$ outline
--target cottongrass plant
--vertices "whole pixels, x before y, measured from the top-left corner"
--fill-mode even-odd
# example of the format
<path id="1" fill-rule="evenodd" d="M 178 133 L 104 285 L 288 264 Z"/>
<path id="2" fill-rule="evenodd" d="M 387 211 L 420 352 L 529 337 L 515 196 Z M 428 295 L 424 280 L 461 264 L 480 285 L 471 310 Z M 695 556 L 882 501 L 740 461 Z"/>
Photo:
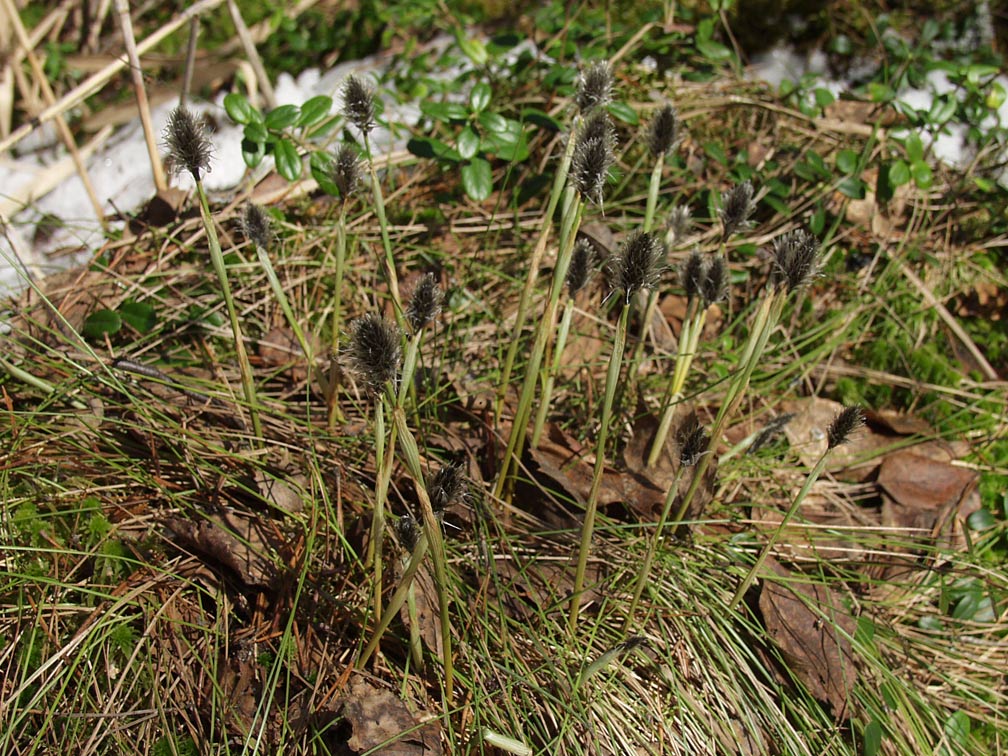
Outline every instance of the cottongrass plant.
<path id="1" fill-rule="evenodd" d="M 400 294 L 398 276 L 391 246 L 383 193 L 375 165 L 370 135 L 375 125 L 375 105 L 373 89 L 357 76 L 351 73 L 345 80 L 342 87 L 343 108 L 342 112 L 347 121 L 355 126 L 361 134 L 368 167 L 376 216 L 378 220 L 384 253 L 384 263 L 386 278 L 395 311 L 396 319 L 401 328 L 404 327 L 403 312 L 403 304 Z"/>
<path id="2" fill-rule="evenodd" d="M 553 224 L 554 215 L 565 190 L 579 135 L 584 118 L 594 110 L 603 108 L 612 100 L 613 72 L 608 62 L 599 60 L 586 64 L 580 72 L 574 101 L 577 111 L 573 117 L 564 152 L 560 159 L 540 227 L 535 247 L 528 263 L 526 280 L 520 295 L 513 332 L 516 336 L 511 342 L 506 355 L 499 386 L 496 413 L 499 416 L 510 380 L 521 339 L 516 337 L 521 334 L 527 318 L 542 258 L 545 253 Z"/>
<path id="3" fill-rule="evenodd" d="M 170 161 L 175 173 L 188 171 L 194 179 L 203 224 L 206 232 L 211 261 L 216 273 L 231 325 L 240 373 L 244 397 L 250 414 L 254 436 L 259 442 L 263 438 L 258 402 L 251 365 L 244 343 L 244 339 L 228 278 L 224 257 L 202 179 L 203 173 L 209 170 L 211 162 L 211 144 L 197 115 L 181 104 L 170 113 L 165 133 L 165 140 L 169 150 Z"/>
<path id="4" fill-rule="evenodd" d="M 446 706 L 453 696 L 453 674 L 450 611 L 448 596 L 448 572 L 440 522 L 428 493 L 416 439 L 406 420 L 405 406 L 410 386 L 413 382 L 423 331 L 440 310 L 441 294 L 436 284 L 420 282 L 407 310 L 413 332 L 408 342 L 399 375 L 402 335 L 398 328 L 375 315 L 366 316 L 356 321 L 351 333 L 349 352 L 351 365 L 373 392 L 381 386 L 381 407 L 375 407 L 375 444 L 381 466 L 376 487 L 376 505 L 368 554 L 375 576 L 374 601 L 377 623 L 370 640 L 358 660 L 358 667 L 362 667 L 374 652 L 392 619 L 409 597 L 412 578 L 429 549 L 439 596 L 439 611 L 442 633 L 443 663 Z M 385 506 L 397 447 L 413 479 L 422 514 L 423 530 L 400 584 L 388 606 L 382 607 L 381 543 L 385 532 Z M 391 417 L 392 425 L 385 439 L 385 413 Z M 371 360 L 377 372 L 371 376 Z"/>
<path id="5" fill-rule="evenodd" d="M 771 275 L 758 306 L 748 338 L 739 361 L 739 366 L 716 416 L 711 430 L 708 451 L 712 452 L 699 460 L 693 479 L 672 522 L 675 526 L 681 522 L 690 505 L 730 418 L 741 404 L 753 373 L 763 354 L 770 335 L 778 324 L 785 305 L 791 294 L 799 294 L 818 273 L 821 260 L 821 248 L 818 240 L 804 229 L 797 229 L 778 236 L 773 242 Z"/>
<path id="6" fill-rule="evenodd" d="M 687 307 L 679 339 L 679 346 L 673 371 L 661 403 L 660 422 L 647 459 L 647 465 L 651 467 L 655 465 L 667 440 L 676 406 L 681 399 L 687 376 L 697 351 L 709 309 L 727 297 L 729 276 L 726 258 L 719 255 L 703 255 L 698 249 L 694 249 L 680 267 L 680 283 L 687 296 Z"/>
<path id="7" fill-rule="evenodd" d="M 335 229 L 335 253 L 330 352 L 334 358 L 331 362 L 327 382 L 326 398 L 328 405 L 328 423 L 331 430 L 342 418 L 338 402 L 338 364 L 335 357 L 339 352 L 339 338 L 342 328 L 343 286 L 347 248 L 346 214 L 349 200 L 359 190 L 361 182 L 361 162 L 357 151 L 349 145 L 344 143 L 337 148 L 328 167 L 327 177 L 338 190 L 340 204 Z"/>
<path id="8" fill-rule="evenodd" d="M 547 346 L 554 334 L 560 297 L 563 289 L 586 202 L 601 202 L 603 189 L 614 161 L 615 135 L 611 121 L 605 111 L 597 111 L 585 120 L 578 134 L 561 208 L 560 246 L 545 310 L 537 328 L 506 450 L 495 486 L 494 496 L 502 498 L 518 462 L 525 441 L 533 398 Z"/>
<path id="9" fill-rule="evenodd" d="M 794 517 L 811 488 L 822 473 L 831 454 L 836 448 L 847 442 L 856 431 L 864 425 L 864 413 L 858 405 L 844 407 L 834 418 L 827 429 L 827 447 L 807 476 L 805 482 L 779 524 L 773 532 L 754 563 L 736 590 L 728 605 L 729 612 L 736 608 L 759 573 L 787 525 Z"/>
<path id="10" fill-rule="evenodd" d="M 660 278 L 666 253 L 664 245 L 654 234 L 636 230 L 628 236 L 611 265 L 613 290 L 622 293 L 621 311 L 614 335 L 612 350 L 607 371 L 599 431 L 596 441 L 596 455 L 591 486 L 584 517 L 569 616 L 568 629 L 572 637 L 576 630 L 584 584 L 584 578 L 594 530 L 594 524 L 605 464 L 608 438 L 616 389 L 619 382 L 632 300 L 639 292 L 653 289 Z"/>
<path id="11" fill-rule="evenodd" d="M 272 291 L 307 361 L 310 373 L 315 371 L 314 352 L 294 314 L 293 310 L 276 273 L 269 255 L 270 247 L 278 240 L 272 229 L 269 217 L 262 207 L 249 202 L 245 207 L 241 219 L 241 227 L 245 235 L 253 244 L 260 264 L 266 275 Z"/>

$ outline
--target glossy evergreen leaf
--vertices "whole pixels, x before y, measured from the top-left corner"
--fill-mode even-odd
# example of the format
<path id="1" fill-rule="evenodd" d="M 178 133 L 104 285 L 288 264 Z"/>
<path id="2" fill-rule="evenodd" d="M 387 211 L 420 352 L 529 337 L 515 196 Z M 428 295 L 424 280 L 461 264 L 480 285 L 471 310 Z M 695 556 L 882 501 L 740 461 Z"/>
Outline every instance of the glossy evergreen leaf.
<path id="1" fill-rule="evenodd" d="M 479 202 L 488 198 L 493 189 L 492 178 L 492 170 L 489 162 L 481 158 L 476 158 L 464 165 L 461 171 L 463 189 L 468 196 L 475 201 Z"/>

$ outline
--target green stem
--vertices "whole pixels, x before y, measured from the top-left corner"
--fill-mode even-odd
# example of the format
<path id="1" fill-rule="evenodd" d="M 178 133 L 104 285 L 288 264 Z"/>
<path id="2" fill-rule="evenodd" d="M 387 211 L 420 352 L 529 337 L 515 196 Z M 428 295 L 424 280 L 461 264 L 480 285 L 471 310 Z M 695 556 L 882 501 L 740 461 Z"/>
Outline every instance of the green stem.
<path id="1" fill-rule="evenodd" d="M 575 308 L 573 299 L 568 299 L 565 303 L 563 313 L 554 348 L 552 361 L 544 377 L 543 387 L 530 444 L 533 448 L 537 448 L 543 430 L 550 406 L 556 376 L 559 372 L 563 353 L 569 334 L 573 313 Z"/>
<path id="2" fill-rule="evenodd" d="M 825 467 L 830 452 L 828 448 L 821 456 L 807 477 L 804 484 L 779 524 L 761 551 L 757 559 L 737 589 L 728 605 L 728 610 L 732 611 L 736 608 L 762 568 L 771 551 L 778 541 L 784 529 L 800 508 L 802 502 Z"/>
<path id="3" fill-rule="evenodd" d="M 607 372 L 600 427 L 596 447 L 596 456 L 591 487 L 589 495 L 583 524 L 568 625 L 571 636 L 575 633 L 578 619 L 588 555 L 590 551 L 596 513 L 605 464 L 608 431 L 611 421 L 613 403 L 620 374 L 623 354 L 625 346 L 630 306 L 624 303 L 615 332 L 612 351 Z"/>
<path id="4" fill-rule="evenodd" d="M 398 278 L 389 235 L 383 194 L 373 159 L 369 138 L 365 133 L 364 140 L 375 207 L 375 211 L 379 224 L 384 253 L 384 260 L 386 277 L 394 307 L 397 324 L 405 331 L 404 310 L 400 294 Z"/>
<path id="5" fill-rule="evenodd" d="M 513 337 L 509 346 L 502 371 L 495 415 L 499 418 L 519 347 L 522 341 L 521 336 L 527 317 L 542 258 L 545 253 L 553 222 L 553 217 L 565 186 L 575 147 L 575 138 L 580 121 L 578 116 L 568 138 L 566 147 L 555 175 L 547 207 L 542 219 L 537 242 L 529 261 L 527 275 L 518 306 L 515 323 L 512 331 Z"/>
<path id="6" fill-rule="evenodd" d="M 263 268 L 275 296 L 301 348 L 309 366 L 309 371 L 314 371 L 314 357 L 313 352 L 296 318 L 270 260 L 267 250 L 256 243 L 255 247 L 260 264 Z"/>
<path id="7" fill-rule="evenodd" d="M 549 298 L 542 318 L 539 324 L 523 382 L 518 406 L 509 436 L 508 444 L 494 489 L 494 496 L 501 499 L 512 468 L 516 470 L 527 431 L 527 425 L 536 384 L 538 380 L 546 345 L 552 331 L 550 325 L 555 321 L 559 299 L 570 262 L 575 234 L 571 233 L 568 239 L 568 244 L 560 249 L 554 270 Z M 574 218 L 572 224 L 575 229 L 579 226 L 584 204 L 576 199 L 572 211 Z"/>
<path id="8" fill-rule="evenodd" d="M 259 405 L 254 384 L 252 371 L 227 275 L 223 254 L 213 219 L 210 212 L 209 203 L 202 181 L 196 179 L 196 188 L 200 206 L 202 220 L 206 231 L 211 260 L 219 281 L 222 294 L 229 317 L 234 339 L 237 358 L 239 366 L 244 397 L 250 413 L 254 435 L 257 441 L 261 441 L 263 437 L 259 413 Z"/>
<path id="9" fill-rule="evenodd" d="M 663 509 L 653 534 L 650 540 L 644 561 L 638 573 L 633 598 L 627 611 L 623 630 L 624 634 L 628 632 L 630 626 L 633 622 L 634 614 L 641 598 L 644 588 L 648 581 L 658 546 L 672 507 L 678 492 L 679 485 L 685 466 L 680 462 L 672 482 L 666 494 Z"/>

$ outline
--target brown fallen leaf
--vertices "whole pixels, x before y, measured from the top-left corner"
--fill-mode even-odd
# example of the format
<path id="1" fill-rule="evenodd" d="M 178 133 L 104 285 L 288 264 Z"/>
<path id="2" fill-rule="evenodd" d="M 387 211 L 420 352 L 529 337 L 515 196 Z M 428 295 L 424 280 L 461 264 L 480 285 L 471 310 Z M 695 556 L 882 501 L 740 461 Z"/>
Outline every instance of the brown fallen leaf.
<path id="1" fill-rule="evenodd" d="M 231 570 L 244 583 L 249 586 L 264 588 L 273 584 L 279 573 L 274 555 L 276 551 L 271 541 L 276 540 L 268 523 L 261 522 L 260 518 L 245 516 L 233 511 L 225 511 L 220 514 L 209 515 L 199 523 L 179 518 L 173 518 L 167 523 L 173 540 L 201 557 L 206 558 Z"/>
<path id="2" fill-rule="evenodd" d="M 347 694 L 342 698 L 342 716 L 351 726 L 352 734 L 346 745 L 355 753 L 366 753 L 384 756 L 420 756 L 443 753 L 441 744 L 440 727 L 436 718 L 422 718 L 411 713 L 404 702 L 388 690 L 376 688 L 360 676 L 356 676 L 350 682 Z"/>
<path id="3" fill-rule="evenodd" d="M 859 676 L 850 639 L 856 630 L 856 621 L 846 610 L 839 594 L 824 585 L 811 585 L 802 581 L 806 579 L 791 572 L 771 557 L 767 559 L 766 567 L 773 575 L 762 577 L 759 604 L 768 636 L 779 649 L 789 671 L 797 677 L 817 700 L 829 704 L 836 719 L 843 720 L 851 717 L 851 694 Z M 778 675 L 785 684 L 790 682 L 784 674 Z"/>
<path id="4" fill-rule="evenodd" d="M 979 478 L 977 472 L 952 465 L 950 459 L 942 459 L 933 445 L 922 445 L 887 455 L 879 469 L 878 484 L 883 493 L 882 524 L 887 527 L 901 529 L 913 540 L 923 543 L 938 543 L 947 547 L 962 548 L 965 544 L 961 525 L 966 518 L 981 506 L 977 486 Z M 927 457 L 922 451 L 931 451 Z"/>

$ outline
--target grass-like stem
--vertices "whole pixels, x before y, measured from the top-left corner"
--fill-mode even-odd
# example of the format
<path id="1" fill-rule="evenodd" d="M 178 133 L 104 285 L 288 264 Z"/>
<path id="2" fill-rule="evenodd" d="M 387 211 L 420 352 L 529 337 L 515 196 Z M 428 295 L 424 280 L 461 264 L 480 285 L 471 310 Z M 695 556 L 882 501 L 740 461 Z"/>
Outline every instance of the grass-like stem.
<path id="1" fill-rule="evenodd" d="M 624 302 L 615 331 L 612 350 L 607 371 L 599 432 L 596 443 L 596 455 L 591 486 L 584 516 L 569 616 L 568 629 L 571 636 L 576 632 L 588 556 L 590 551 L 598 502 L 605 465 L 609 426 L 612 418 L 612 409 L 621 371 L 623 353 L 625 348 L 630 305 Z"/>
<path id="2" fill-rule="evenodd" d="M 251 365 L 245 346 L 242 332 L 228 278 L 223 254 L 213 219 L 210 212 L 209 201 L 201 180 L 197 179 L 195 183 L 203 224 L 206 232 L 211 261 L 217 275 L 232 329 L 244 396 L 251 417 L 253 432 L 257 441 L 261 441 L 263 437 L 258 402 Z"/>

